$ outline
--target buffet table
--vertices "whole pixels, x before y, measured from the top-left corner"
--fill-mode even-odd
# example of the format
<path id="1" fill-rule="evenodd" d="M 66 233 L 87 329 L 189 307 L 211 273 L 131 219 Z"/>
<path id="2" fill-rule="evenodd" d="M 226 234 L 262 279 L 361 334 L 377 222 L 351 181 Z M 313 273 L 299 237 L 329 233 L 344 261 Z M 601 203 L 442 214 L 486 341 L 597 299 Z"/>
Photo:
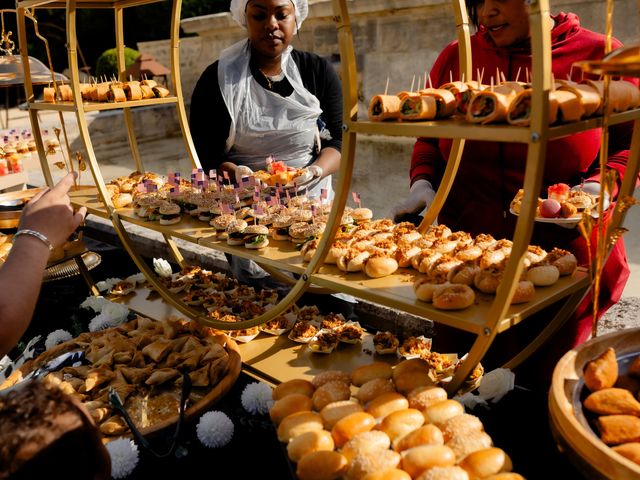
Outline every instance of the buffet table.
<path id="1" fill-rule="evenodd" d="M 139 463 L 130 478 L 150 478 L 154 474 L 166 479 L 178 474 L 182 478 L 189 478 L 205 472 L 219 472 L 222 465 L 237 471 L 236 478 L 254 478 L 268 474 L 270 478 L 295 478 L 294 471 L 286 456 L 286 451 L 277 440 L 275 429 L 267 416 L 256 416 L 245 411 L 241 404 L 240 397 L 245 386 L 256 381 L 256 376 L 273 381 L 310 376 L 323 369 L 334 368 L 346 358 L 339 355 L 300 354 L 301 346 L 285 338 L 260 336 L 247 344 L 241 344 L 244 371 L 233 388 L 213 409 L 224 411 L 235 424 L 234 436 L 227 446 L 217 449 L 207 449 L 195 437 L 195 425 L 190 425 L 182 436 L 181 448 L 169 458 L 158 459 L 143 451 Z M 479 417 L 496 444 L 509 453 L 517 470 L 528 479 L 542 478 L 544 474 L 553 478 L 578 479 L 585 478 L 557 449 L 549 428 L 546 390 L 528 391 L 517 388 L 489 409 L 478 407 L 471 412 Z M 72 331 L 87 322 L 86 313 L 77 307 L 89 293 L 84 280 L 78 276 L 44 284 L 41 297 L 27 339 L 38 333 L 45 334 L 60 327 Z M 91 272 L 96 280 L 112 277 L 124 277 L 136 272 L 135 267 L 123 250 L 87 239 L 89 248 L 102 256 L 103 262 Z M 373 356 L 365 352 L 366 348 L 355 345 L 340 348 L 352 363 L 347 369 L 373 360 Z M 161 314 L 163 308 L 168 309 L 160 300 L 138 293 L 128 298 L 131 308 L 140 307 L 143 300 Z M 157 439 L 158 450 L 163 450 L 162 439 Z M 385 358 L 376 355 L 375 360 Z"/>

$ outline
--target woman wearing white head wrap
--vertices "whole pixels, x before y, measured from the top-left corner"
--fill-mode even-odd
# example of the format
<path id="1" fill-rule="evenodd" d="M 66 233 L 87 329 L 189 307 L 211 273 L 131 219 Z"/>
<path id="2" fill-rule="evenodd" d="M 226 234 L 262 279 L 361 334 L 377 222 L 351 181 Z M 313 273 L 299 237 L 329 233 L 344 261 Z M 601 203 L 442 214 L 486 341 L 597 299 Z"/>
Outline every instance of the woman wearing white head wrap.
<path id="1" fill-rule="evenodd" d="M 339 168 L 341 155 L 342 95 L 340 82 L 334 69 L 328 61 L 314 54 L 293 49 L 290 44 L 296 30 L 307 16 L 307 0 L 231 0 L 231 14 L 238 23 L 246 28 L 248 38 L 233 45 L 222 52 L 218 61 L 208 67 L 198 81 L 192 97 L 190 117 L 191 132 L 200 161 L 206 170 L 215 169 L 238 182 L 253 170 L 265 170 L 268 156 L 291 167 L 308 169 L 316 179 L 309 191 L 309 195 L 320 195 L 323 188 L 331 196 L 331 174 Z M 250 276 L 261 276 L 261 271 L 252 270 Z M 248 277 L 239 274 L 233 270 L 242 280 Z"/>
<path id="2" fill-rule="evenodd" d="M 243 27 L 247 27 L 246 18 L 246 11 L 247 5 L 251 0 L 232 0 L 230 6 L 230 12 L 233 19 Z M 307 0 L 290 0 L 295 9 L 296 28 L 299 29 L 306 18 L 308 14 L 308 4 Z"/>

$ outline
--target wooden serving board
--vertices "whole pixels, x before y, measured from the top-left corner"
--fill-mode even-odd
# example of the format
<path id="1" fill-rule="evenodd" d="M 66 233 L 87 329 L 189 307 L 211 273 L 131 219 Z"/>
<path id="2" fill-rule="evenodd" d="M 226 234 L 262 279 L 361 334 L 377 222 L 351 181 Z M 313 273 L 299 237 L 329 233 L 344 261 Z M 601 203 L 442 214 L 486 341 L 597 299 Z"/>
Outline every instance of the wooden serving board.
<path id="1" fill-rule="evenodd" d="M 640 328 L 619 331 L 595 338 L 568 352 L 560 359 L 554 371 L 549 397 L 549 410 L 551 427 L 560 447 L 577 466 L 592 478 L 631 479 L 640 479 L 640 466 L 617 453 L 600 440 L 587 423 L 582 413 L 581 394 L 585 387 L 582 373 L 586 364 L 601 354 L 609 347 L 614 348 L 617 357 L 627 357 L 640 352 Z"/>

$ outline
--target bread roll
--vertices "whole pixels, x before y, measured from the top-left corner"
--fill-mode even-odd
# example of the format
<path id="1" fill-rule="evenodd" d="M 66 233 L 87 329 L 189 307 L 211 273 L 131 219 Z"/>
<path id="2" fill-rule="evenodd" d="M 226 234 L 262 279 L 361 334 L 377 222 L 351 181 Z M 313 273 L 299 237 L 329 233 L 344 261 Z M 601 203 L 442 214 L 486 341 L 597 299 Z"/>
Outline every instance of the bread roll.
<path id="1" fill-rule="evenodd" d="M 532 282 L 528 280 L 522 280 L 517 283 L 516 289 L 511 300 L 511 304 L 519 304 L 528 302 L 533 299 L 535 291 L 534 286 Z"/>
<path id="2" fill-rule="evenodd" d="M 428 363 L 424 359 L 418 358 L 413 358 L 411 359 L 406 359 L 397 364 L 393 369 L 393 373 L 392 377 L 395 382 L 398 377 L 403 374 L 407 372 L 415 370 L 420 371 L 428 371 L 430 367 Z"/>
<path id="3" fill-rule="evenodd" d="M 433 424 L 428 424 L 422 426 L 415 430 L 399 438 L 394 445 L 394 450 L 400 452 L 417 446 L 426 445 L 444 445 L 444 439 L 441 430 Z"/>
<path id="4" fill-rule="evenodd" d="M 558 268 L 552 265 L 542 265 L 538 266 L 533 266 L 526 272 L 526 279 L 530 281 L 535 286 L 549 286 L 555 284 L 558 280 L 560 275 Z"/>
<path id="5" fill-rule="evenodd" d="M 423 387 L 429 387 L 434 386 L 437 380 L 430 372 L 430 370 L 419 370 L 415 370 L 406 372 L 398 376 L 395 381 L 396 390 L 405 395 L 406 395 L 418 388 Z"/>
<path id="6" fill-rule="evenodd" d="M 287 395 L 294 393 L 300 393 L 311 398 L 316 388 L 309 381 L 301 379 L 293 379 L 280 384 L 275 387 L 272 393 L 273 400 L 278 400 Z"/>
<path id="7" fill-rule="evenodd" d="M 473 432 L 466 435 L 453 437 L 450 441 L 446 442 L 446 445 L 454 451 L 457 461 L 460 461 L 469 454 L 475 451 L 490 448 L 493 444 L 491 437 L 484 432 Z"/>
<path id="8" fill-rule="evenodd" d="M 486 449 L 476 451 L 469 454 L 459 463 L 460 467 L 467 471 L 469 475 L 472 479 L 479 478 L 483 478 L 497 473 L 506 472 L 510 472 L 512 468 L 512 462 L 508 455 L 500 448 L 491 447 Z"/>
<path id="9" fill-rule="evenodd" d="M 341 452 L 349 462 L 355 457 L 363 452 L 374 451 L 379 451 L 389 449 L 391 442 L 389 436 L 384 432 L 377 430 L 370 430 L 355 435 L 355 436 L 345 443 L 341 450 Z"/>
<path id="10" fill-rule="evenodd" d="M 506 472 L 504 473 L 500 473 L 486 477 L 486 478 L 482 480 L 525 480 L 525 478 L 521 475 L 516 473 L 510 472 Z"/>
<path id="11" fill-rule="evenodd" d="M 387 434 L 390 438 L 392 443 L 401 437 L 424 425 L 425 419 L 420 411 L 415 409 L 406 409 L 391 413 L 385 417 L 383 419 L 377 428 Z"/>
<path id="12" fill-rule="evenodd" d="M 390 378 L 376 378 L 371 380 L 370 380 L 361 386 L 355 395 L 361 402 L 366 404 L 384 393 L 396 391 Z"/>
<path id="13" fill-rule="evenodd" d="M 348 400 L 351 396 L 351 391 L 349 385 L 341 381 L 330 381 L 317 388 L 312 397 L 312 401 L 314 409 L 320 411 L 327 405 L 333 402 L 344 400 Z"/>
<path id="14" fill-rule="evenodd" d="M 410 475 L 406 472 L 397 468 L 391 468 L 393 469 L 388 469 L 370 473 L 364 476 L 361 480 L 411 480 Z"/>
<path id="15" fill-rule="evenodd" d="M 340 400 L 342 401 L 333 402 L 326 405 L 320 412 L 325 429 L 331 430 L 337 421 L 350 414 L 363 411 L 363 407 L 355 400 Z"/>
<path id="16" fill-rule="evenodd" d="M 473 415 L 464 413 L 450 418 L 442 423 L 440 427 L 445 441 L 446 443 L 456 436 L 462 437 L 473 432 L 480 432 L 484 431 L 484 427 L 479 418 Z"/>
<path id="17" fill-rule="evenodd" d="M 366 405 L 366 411 L 372 415 L 377 419 L 381 419 L 393 412 L 409 408 L 409 402 L 406 397 L 396 392 L 387 392 L 377 397 Z"/>
<path id="18" fill-rule="evenodd" d="M 383 256 L 371 256 L 366 261 L 364 267 L 364 271 L 367 276 L 373 278 L 379 278 L 393 274 L 399 267 L 398 262 L 394 258 Z"/>
<path id="19" fill-rule="evenodd" d="M 456 459 L 454 452 L 448 447 L 440 445 L 423 445 L 407 450 L 402 453 L 402 468 L 413 478 L 418 477 L 421 473 L 430 468 L 439 466 L 443 467 L 448 466 L 454 466 Z"/>
<path id="20" fill-rule="evenodd" d="M 308 431 L 318 431 L 323 429 L 323 425 L 321 417 L 317 412 L 305 411 L 294 413 L 283 418 L 278 426 L 277 431 L 278 440 L 283 443 L 287 443 L 294 438 Z"/>
<path id="21" fill-rule="evenodd" d="M 373 416 L 365 412 L 355 412 L 339 420 L 334 426 L 331 431 L 336 446 L 341 447 L 348 441 L 352 439 L 356 434 L 372 430 L 375 426 L 375 420 Z"/>
<path id="22" fill-rule="evenodd" d="M 396 468 L 400 463 L 401 458 L 399 453 L 389 450 L 365 451 L 357 455 L 350 461 L 345 477 L 346 480 L 360 480 L 369 474 L 378 471 Z"/>
<path id="23" fill-rule="evenodd" d="M 312 430 L 293 437 L 287 446 L 287 453 L 290 460 L 297 463 L 302 457 L 308 453 L 316 451 L 332 451 L 335 446 L 331 433 L 325 430 Z"/>
<path id="24" fill-rule="evenodd" d="M 432 423 L 439 427 L 445 423 L 448 419 L 464 413 L 464 408 L 462 404 L 455 400 L 446 400 L 427 407 L 423 412 L 425 419 L 427 423 Z"/>
<path id="25" fill-rule="evenodd" d="M 414 408 L 419 410 L 423 410 L 437 403 L 447 400 L 447 393 L 445 389 L 432 385 L 428 385 L 415 388 L 408 393 L 407 397 L 410 408 Z"/>
<path id="26" fill-rule="evenodd" d="M 357 386 L 361 386 L 371 380 L 379 378 L 390 379 L 392 376 L 393 369 L 388 363 L 382 362 L 375 362 L 358 367 L 352 371 L 351 378 L 352 383 Z"/>
<path id="27" fill-rule="evenodd" d="M 465 470 L 457 466 L 435 466 L 437 467 L 430 468 L 422 473 L 416 480 L 469 480 L 469 475 Z"/>
<path id="28" fill-rule="evenodd" d="M 349 374 L 345 372 L 337 370 L 328 370 L 320 373 L 315 376 L 311 381 L 314 387 L 317 388 L 328 382 L 333 381 L 340 381 L 347 384 L 350 384 L 351 378 Z"/>
<path id="29" fill-rule="evenodd" d="M 475 293 L 470 286 L 463 284 L 447 284 L 442 285 L 434 291 L 432 301 L 435 308 L 446 310 L 457 310 L 466 309 L 475 303 Z"/>
<path id="30" fill-rule="evenodd" d="M 347 466 L 347 461 L 339 452 L 324 450 L 320 450 L 308 453 L 300 458 L 297 466 L 296 473 L 299 480 L 331 480 L 340 478 L 346 470 Z"/>
<path id="31" fill-rule="evenodd" d="M 304 411 L 311 411 L 313 403 L 310 398 L 301 394 L 295 393 L 286 396 L 276 401 L 271 408 L 269 412 L 270 417 L 274 424 L 279 425 L 284 418 L 294 413 Z"/>

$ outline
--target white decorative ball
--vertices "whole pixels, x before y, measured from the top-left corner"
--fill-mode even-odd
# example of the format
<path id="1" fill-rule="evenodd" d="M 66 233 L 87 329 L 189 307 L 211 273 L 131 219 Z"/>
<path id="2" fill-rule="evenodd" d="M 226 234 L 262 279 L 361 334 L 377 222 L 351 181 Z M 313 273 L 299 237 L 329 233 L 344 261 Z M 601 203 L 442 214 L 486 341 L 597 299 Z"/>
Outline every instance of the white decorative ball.
<path id="1" fill-rule="evenodd" d="M 111 458 L 111 474 L 112 478 L 119 479 L 124 478 L 130 475 L 137 465 L 139 460 L 139 455 L 137 446 L 131 439 L 121 438 L 107 443 L 106 446 Z"/>
<path id="2" fill-rule="evenodd" d="M 212 411 L 204 414 L 201 418 L 196 428 L 197 436 L 203 445 L 210 448 L 218 448 L 226 445 L 231 441 L 234 431 L 234 425 L 230 418 L 225 413 L 218 411 Z"/>
<path id="3" fill-rule="evenodd" d="M 270 386 L 261 382 L 254 382 L 246 386 L 241 396 L 241 403 L 245 410 L 253 414 L 267 414 L 274 403 L 272 397 L 272 390 Z"/>

